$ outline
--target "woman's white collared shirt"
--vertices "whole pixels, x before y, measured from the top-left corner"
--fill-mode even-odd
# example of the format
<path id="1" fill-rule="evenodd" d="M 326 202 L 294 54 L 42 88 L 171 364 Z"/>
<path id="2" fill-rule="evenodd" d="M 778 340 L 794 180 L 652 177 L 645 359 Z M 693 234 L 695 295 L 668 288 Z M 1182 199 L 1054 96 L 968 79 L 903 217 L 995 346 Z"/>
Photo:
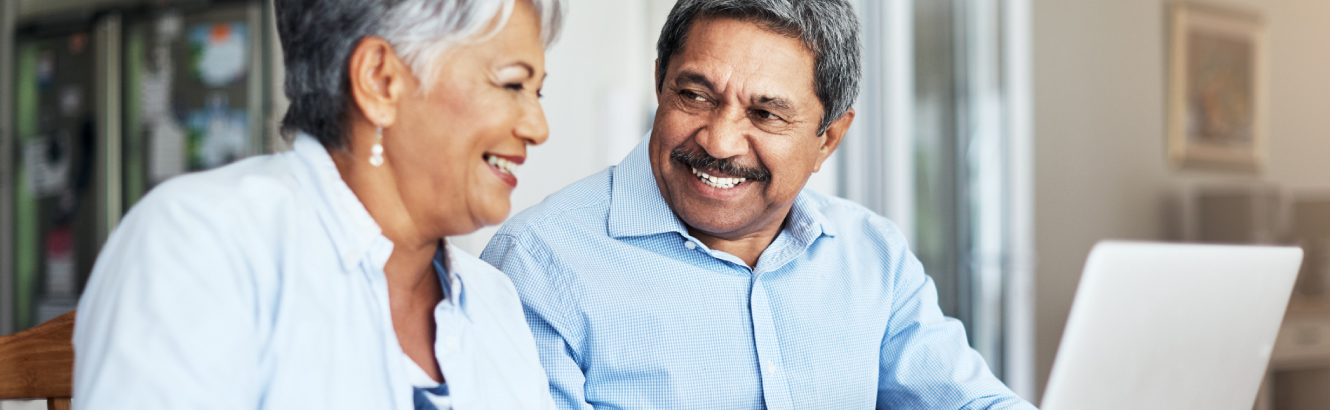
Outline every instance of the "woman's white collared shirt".
<path id="1" fill-rule="evenodd" d="M 73 404 L 78 409 L 413 409 L 411 376 L 392 327 L 383 268 L 393 246 L 342 179 L 325 149 L 309 135 L 299 135 L 292 151 L 249 159 L 218 169 L 175 178 L 156 188 L 128 213 L 102 250 L 78 307 L 74 338 L 76 353 Z M 508 277 L 476 258 L 450 246 L 451 268 L 445 285 L 447 298 L 435 308 L 436 353 L 454 409 L 546 409 L 555 406 L 517 295 Z"/>

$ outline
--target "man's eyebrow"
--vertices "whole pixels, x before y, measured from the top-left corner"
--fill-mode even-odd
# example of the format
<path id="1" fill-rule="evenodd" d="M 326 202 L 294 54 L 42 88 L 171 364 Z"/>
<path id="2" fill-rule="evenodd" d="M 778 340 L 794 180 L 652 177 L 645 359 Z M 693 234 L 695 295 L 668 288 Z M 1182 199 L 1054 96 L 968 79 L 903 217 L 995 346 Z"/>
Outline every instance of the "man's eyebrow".
<path id="1" fill-rule="evenodd" d="M 759 96 L 754 99 L 756 105 L 767 106 L 779 111 L 789 111 L 793 110 L 793 105 L 786 98 L 775 96 Z"/>
<path id="2" fill-rule="evenodd" d="M 689 84 L 695 84 L 700 85 L 710 90 L 714 90 L 715 88 L 711 81 L 701 74 L 689 71 L 683 71 L 676 76 L 675 83 L 676 85 Z"/>

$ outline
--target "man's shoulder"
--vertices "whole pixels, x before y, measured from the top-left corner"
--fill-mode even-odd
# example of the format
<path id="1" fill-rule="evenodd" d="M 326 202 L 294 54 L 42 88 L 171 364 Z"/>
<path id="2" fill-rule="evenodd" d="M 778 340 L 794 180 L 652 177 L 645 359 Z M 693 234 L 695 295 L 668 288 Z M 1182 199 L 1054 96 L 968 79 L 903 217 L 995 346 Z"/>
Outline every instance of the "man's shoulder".
<path id="1" fill-rule="evenodd" d="M 518 213 L 505 222 L 496 234 L 521 238 L 526 241 L 535 233 L 560 229 L 570 223 L 587 226 L 604 226 L 611 199 L 611 182 L 613 167 L 608 168 L 586 177 L 550 195 L 539 203 Z"/>
<path id="2" fill-rule="evenodd" d="M 836 226 L 837 230 L 861 230 L 866 228 L 874 230 L 899 232 L 899 230 L 891 220 L 862 205 L 845 198 L 827 195 L 813 190 L 805 189 L 802 193 L 819 213 L 825 216 L 830 223 Z"/>
<path id="3" fill-rule="evenodd" d="M 492 266 L 479 258 L 461 249 L 449 244 L 447 249 L 450 265 L 450 269 L 454 269 L 460 275 L 465 275 L 464 279 L 471 290 L 477 290 L 479 296 L 485 299 L 489 303 L 518 303 L 517 294 L 509 278 Z"/>
<path id="4" fill-rule="evenodd" d="M 848 199 L 832 196 L 806 189 L 802 194 L 813 208 L 825 217 L 825 223 L 830 224 L 837 237 L 862 246 L 847 246 L 840 248 L 847 252 L 854 252 L 870 250 L 874 253 L 896 254 L 902 251 L 908 252 L 909 246 L 903 231 L 890 219 L 862 205 Z"/>

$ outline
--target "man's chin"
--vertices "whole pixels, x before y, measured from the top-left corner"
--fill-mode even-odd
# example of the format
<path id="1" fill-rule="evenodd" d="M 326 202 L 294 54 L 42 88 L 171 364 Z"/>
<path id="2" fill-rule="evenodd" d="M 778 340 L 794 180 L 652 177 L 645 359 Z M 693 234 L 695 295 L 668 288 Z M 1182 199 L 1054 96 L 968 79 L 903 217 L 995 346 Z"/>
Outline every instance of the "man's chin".
<path id="1" fill-rule="evenodd" d="M 751 219 L 733 216 L 716 215 L 725 211 L 716 212 L 706 209 L 689 209 L 687 210 L 676 210 L 676 213 L 693 234 L 700 233 L 709 236 L 724 239 L 734 239 L 743 235 L 745 228 L 751 224 Z"/>

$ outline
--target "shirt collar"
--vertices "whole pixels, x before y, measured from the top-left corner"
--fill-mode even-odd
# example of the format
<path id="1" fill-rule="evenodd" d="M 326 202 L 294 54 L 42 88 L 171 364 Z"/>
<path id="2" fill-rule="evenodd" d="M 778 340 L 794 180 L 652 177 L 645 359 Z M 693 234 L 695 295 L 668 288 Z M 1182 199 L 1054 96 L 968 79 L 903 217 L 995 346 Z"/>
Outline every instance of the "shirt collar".
<path id="1" fill-rule="evenodd" d="M 649 154 L 649 133 L 626 158 L 612 170 L 612 185 L 608 224 L 608 232 L 611 237 L 618 238 L 673 232 L 689 237 L 686 227 L 663 199 L 652 171 Z M 835 229 L 825 215 L 819 210 L 818 201 L 806 192 L 800 191 L 792 206 L 787 230 L 809 242 L 822 234 L 835 237 Z"/>
<path id="2" fill-rule="evenodd" d="M 309 188 L 317 199 L 316 211 L 322 224 L 329 233 L 344 268 L 349 271 L 356 268 L 377 239 L 382 237 L 380 228 L 360 201 L 342 178 L 328 152 L 316 139 L 304 133 L 299 133 L 294 141 L 292 153 L 296 158 L 297 177 Z"/>
<path id="3" fill-rule="evenodd" d="M 465 263 L 459 261 L 465 251 L 441 240 L 439 248 L 434 257 L 432 264 L 439 278 L 444 294 L 444 302 L 459 306 L 465 311 L 465 285 L 463 281 L 463 276 L 468 274 L 467 270 L 469 266 Z"/>
<path id="4" fill-rule="evenodd" d="M 788 224 L 786 229 L 798 235 L 809 235 L 809 242 L 819 235 L 836 236 L 837 232 L 827 216 L 821 212 L 822 203 L 806 190 L 802 190 L 797 196 L 792 206 Z"/>
<path id="5" fill-rule="evenodd" d="M 661 194 L 652 171 L 649 156 L 649 135 L 617 166 L 612 171 L 611 205 L 609 211 L 608 232 L 611 237 L 618 238 L 649 235 L 668 232 L 677 232 L 687 237 L 686 227 L 673 213 Z"/>

